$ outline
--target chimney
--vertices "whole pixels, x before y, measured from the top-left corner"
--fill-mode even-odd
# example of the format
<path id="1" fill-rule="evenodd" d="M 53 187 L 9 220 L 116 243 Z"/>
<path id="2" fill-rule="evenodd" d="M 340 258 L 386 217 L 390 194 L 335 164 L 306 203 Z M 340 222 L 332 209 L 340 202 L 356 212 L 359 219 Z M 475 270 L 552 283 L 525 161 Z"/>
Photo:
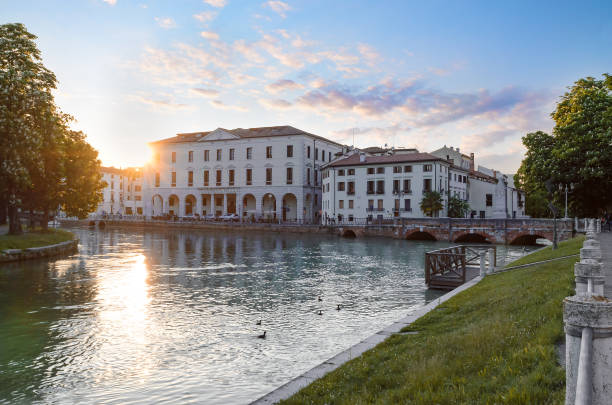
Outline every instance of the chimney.
<path id="1" fill-rule="evenodd" d="M 460 152 L 460 150 L 458 146 L 456 149 L 457 152 Z"/>
<path id="2" fill-rule="evenodd" d="M 472 153 L 474 152 L 470 153 L 470 160 L 471 160 L 470 164 L 470 168 L 473 172 L 475 166 L 474 165 L 474 153 Z"/>
<path id="3" fill-rule="evenodd" d="M 361 152 L 360 155 L 360 162 L 362 163 L 366 161 L 366 157 L 365 153 Z"/>

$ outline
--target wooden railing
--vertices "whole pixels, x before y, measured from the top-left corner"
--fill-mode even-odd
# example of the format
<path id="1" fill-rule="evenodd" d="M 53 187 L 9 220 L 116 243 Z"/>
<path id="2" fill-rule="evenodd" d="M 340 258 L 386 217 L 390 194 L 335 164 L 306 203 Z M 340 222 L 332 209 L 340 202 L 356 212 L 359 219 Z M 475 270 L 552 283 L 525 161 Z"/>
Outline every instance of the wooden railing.
<path id="1" fill-rule="evenodd" d="M 483 250 L 494 249 L 494 256 L 493 260 L 494 264 L 497 262 L 496 253 L 496 249 L 494 245 L 460 245 L 447 248 L 426 252 L 425 257 L 425 280 L 427 285 L 431 284 L 432 278 L 439 276 L 455 279 L 459 285 L 466 282 L 466 268 L 469 264 L 475 266 L 480 264 L 480 254 Z"/>

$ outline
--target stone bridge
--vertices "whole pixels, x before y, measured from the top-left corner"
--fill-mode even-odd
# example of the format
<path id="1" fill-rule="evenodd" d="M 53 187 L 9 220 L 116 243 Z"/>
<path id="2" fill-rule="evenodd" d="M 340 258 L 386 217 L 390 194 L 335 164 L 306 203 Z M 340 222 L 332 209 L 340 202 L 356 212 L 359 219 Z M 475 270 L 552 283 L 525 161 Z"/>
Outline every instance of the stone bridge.
<path id="1" fill-rule="evenodd" d="M 375 220 L 368 223 L 352 224 L 339 224 L 334 226 L 339 235 L 349 237 L 372 236 L 384 236 L 412 240 L 437 240 L 453 242 L 494 243 L 526 245 L 535 243 L 536 239 L 544 238 L 553 241 L 553 219 L 474 219 L 448 218 L 430 218 L 408 219 L 404 218 L 387 222 L 379 223 Z M 576 231 L 574 227 L 574 219 L 557 219 L 558 241 L 570 239 Z"/>

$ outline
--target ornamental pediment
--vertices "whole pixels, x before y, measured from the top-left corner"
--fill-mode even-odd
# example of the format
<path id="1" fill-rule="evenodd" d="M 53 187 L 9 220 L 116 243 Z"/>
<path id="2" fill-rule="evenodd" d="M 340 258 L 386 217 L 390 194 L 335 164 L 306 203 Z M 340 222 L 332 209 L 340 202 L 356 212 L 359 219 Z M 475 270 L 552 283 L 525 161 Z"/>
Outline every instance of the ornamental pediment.
<path id="1" fill-rule="evenodd" d="M 206 135 L 205 137 L 201 138 L 201 141 L 224 140 L 240 139 L 240 137 L 222 128 L 218 128 Z"/>

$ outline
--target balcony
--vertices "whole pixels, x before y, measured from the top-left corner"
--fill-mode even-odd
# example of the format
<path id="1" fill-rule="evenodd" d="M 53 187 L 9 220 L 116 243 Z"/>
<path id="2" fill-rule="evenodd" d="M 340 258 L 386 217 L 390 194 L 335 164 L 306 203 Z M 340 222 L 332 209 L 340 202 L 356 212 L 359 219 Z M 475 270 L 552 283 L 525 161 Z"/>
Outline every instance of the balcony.
<path id="1" fill-rule="evenodd" d="M 353 190 L 349 190 L 348 192 L 347 190 L 347 195 L 355 195 L 355 191 Z"/>
<path id="2" fill-rule="evenodd" d="M 368 195 L 375 194 L 375 190 L 373 189 L 368 189 L 367 192 Z"/>
<path id="3" fill-rule="evenodd" d="M 379 208 L 369 207 L 365 210 L 368 212 L 384 212 L 384 208 Z"/>
<path id="4" fill-rule="evenodd" d="M 378 189 L 377 191 L 376 189 L 376 194 L 385 194 L 385 193 L 384 189 Z"/>

